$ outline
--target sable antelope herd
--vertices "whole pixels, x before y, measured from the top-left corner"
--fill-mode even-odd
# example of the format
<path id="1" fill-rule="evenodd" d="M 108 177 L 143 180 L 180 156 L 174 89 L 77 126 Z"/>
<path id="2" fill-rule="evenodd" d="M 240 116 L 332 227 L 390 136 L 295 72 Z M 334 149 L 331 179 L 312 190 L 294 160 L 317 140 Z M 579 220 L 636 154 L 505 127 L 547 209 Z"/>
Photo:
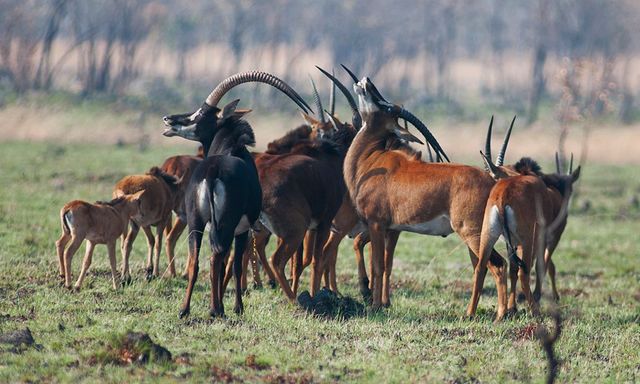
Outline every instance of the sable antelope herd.
<path id="1" fill-rule="evenodd" d="M 537 313 L 541 290 L 541 277 L 548 268 L 556 301 L 558 297 L 552 255 L 566 226 L 569 200 L 581 168 L 563 173 L 556 153 L 556 173 L 543 173 L 536 161 L 525 157 L 511 165 L 503 165 L 514 118 L 494 164 L 491 152 L 492 116 L 482 157 L 486 169 L 452 162 L 426 125 L 409 110 L 386 100 L 368 76 L 360 80 L 344 65 L 356 97 L 334 74 L 317 67 L 331 83 L 328 111 L 324 109 L 315 82 L 311 79 L 315 112 L 292 87 L 271 74 L 259 71 L 239 73 L 222 81 L 195 112 L 164 116 L 164 137 L 178 136 L 201 144 L 201 154 L 169 157 L 161 167 L 153 167 L 145 174 L 127 176 L 115 184 L 112 201 L 91 203 L 75 200 L 65 205 L 60 212 L 62 234 L 56 245 L 60 271 L 65 287 L 71 288 L 71 261 L 83 240 L 87 239 L 87 251 L 75 289 L 79 289 L 89 267 L 95 244 L 107 244 L 114 290 L 118 287 L 115 254 L 117 237 L 122 237 L 122 283 L 130 282 L 129 261 L 132 244 L 141 227 L 148 242 L 146 279 L 161 276 L 160 257 L 164 235 L 169 275 L 175 277 L 175 246 L 182 232 L 188 227 L 188 258 L 183 276 L 188 278 L 186 294 L 179 313 L 181 318 L 190 314 L 190 303 L 199 268 L 199 256 L 206 229 L 212 253 L 210 259 L 211 317 L 224 316 L 223 296 L 232 274 L 235 281 L 235 313 L 243 313 L 242 293 L 246 288 L 246 270 L 250 261 L 257 286 L 262 284 L 260 265 L 272 286 L 279 285 L 288 300 L 295 303 L 303 270 L 311 265 L 309 295 L 318 295 L 324 277 L 324 286 L 337 293 L 336 268 L 338 246 L 346 235 L 353 237 L 360 291 L 373 308 L 391 305 L 391 276 L 395 250 L 401 231 L 444 237 L 455 232 L 467 246 L 473 269 L 473 287 L 466 316 L 475 315 L 487 268 L 495 280 L 497 291 L 497 321 L 514 309 L 518 276 L 531 311 Z M 243 118 L 251 109 L 240 109 L 237 99 L 219 108 L 221 98 L 238 85 L 250 82 L 266 83 L 282 92 L 301 109 L 305 123 L 269 144 L 264 154 L 247 150 L 256 143 L 253 128 Z M 346 99 L 352 113 L 351 122 L 343 122 L 335 115 L 336 87 Z M 544 255 L 537 267 L 535 292 L 530 292 L 530 277 L 535 255 Z M 494 248 L 501 235 L 506 241 L 508 259 L 504 259 Z M 266 246 L 272 234 L 277 238 L 275 252 L 267 259 Z M 430 162 L 408 143 L 426 145 Z M 370 242 L 369 272 L 364 259 L 364 246 Z M 409 132 L 408 123 L 416 128 L 422 139 Z M 510 291 L 507 296 L 507 260 L 509 264 Z M 289 276 L 284 271 L 290 261 Z"/>

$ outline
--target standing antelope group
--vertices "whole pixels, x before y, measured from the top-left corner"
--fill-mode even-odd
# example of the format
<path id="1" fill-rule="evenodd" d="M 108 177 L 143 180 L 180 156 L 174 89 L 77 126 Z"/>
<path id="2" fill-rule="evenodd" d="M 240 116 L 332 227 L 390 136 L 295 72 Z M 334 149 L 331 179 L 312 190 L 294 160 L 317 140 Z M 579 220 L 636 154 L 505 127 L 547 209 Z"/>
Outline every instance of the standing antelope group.
<path id="1" fill-rule="evenodd" d="M 129 253 L 140 227 L 148 239 L 147 278 L 160 275 L 159 259 L 164 235 L 170 276 L 176 276 L 174 260 L 176 240 L 188 226 L 188 261 L 183 275 L 188 278 L 186 294 L 180 310 L 180 318 L 189 315 L 191 298 L 199 269 L 198 259 L 207 226 L 210 251 L 211 317 L 224 316 L 223 295 L 231 275 L 235 278 L 235 313 L 243 313 L 242 293 L 246 286 L 246 267 L 251 259 L 254 278 L 260 284 L 259 262 L 273 284 L 279 284 L 286 297 L 295 303 L 303 269 L 311 265 L 310 296 L 318 294 L 323 277 L 325 286 L 337 293 L 336 266 L 338 244 L 347 234 L 354 238 L 360 291 L 374 308 L 391 305 L 391 277 L 395 248 L 402 231 L 445 237 L 454 232 L 466 243 L 473 268 L 473 289 L 466 315 L 475 315 L 487 268 L 497 284 L 497 320 L 515 309 L 516 285 L 518 277 L 532 313 L 536 313 L 541 291 L 541 276 L 549 269 L 554 297 L 558 299 L 552 255 L 565 227 L 573 183 L 579 178 L 580 168 L 563 173 L 556 154 L 557 173 L 545 174 L 534 160 L 525 157 L 512 165 L 503 165 L 513 120 L 495 163 L 491 153 L 492 116 L 482 157 L 486 169 L 453 163 L 424 123 L 409 111 L 386 100 L 367 76 L 359 79 L 343 65 L 351 80 L 356 97 L 335 75 L 317 67 L 332 82 L 328 110 L 324 109 L 315 84 L 312 79 L 315 112 L 290 85 L 270 74 L 259 71 L 240 73 L 223 80 L 195 112 L 164 116 L 165 137 L 179 136 L 202 144 L 201 156 L 175 156 L 143 175 L 128 176 L 116 183 L 112 202 L 91 204 L 77 200 L 67 204 L 61 211 L 62 235 L 56 244 L 64 286 L 71 287 L 71 259 L 83 240 L 87 239 L 87 253 L 75 288 L 79 288 L 90 264 L 94 244 L 107 243 L 113 280 L 116 289 L 115 240 L 122 236 L 122 278 L 129 281 Z M 247 147 L 256 145 L 253 129 L 243 117 L 251 110 L 238 108 L 239 99 L 218 107 L 223 97 L 236 86 L 249 82 L 263 82 L 281 91 L 299 107 L 306 123 L 269 144 L 265 153 L 250 153 Z M 352 113 L 351 122 L 341 122 L 335 114 L 335 88 L 345 96 Z M 407 129 L 410 123 L 423 135 L 430 159 L 427 163 L 409 143 L 424 143 Z M 507 241 L 510 289 L 507 295 L 507 261 L 493 248 L 501 236 Z M 530 274 L 536 255 L 540 256 L 534 293 L 530 289 Z M 277 238 L 276 250 L 268 261 L 265 248 L 272 234 Z M 363 257 L 364 245 L 370 241 L 369 272 Z M 289 279 L 284 271 L 290 261 Z M 172 224 L 172 211 L 178 217 Z"/>

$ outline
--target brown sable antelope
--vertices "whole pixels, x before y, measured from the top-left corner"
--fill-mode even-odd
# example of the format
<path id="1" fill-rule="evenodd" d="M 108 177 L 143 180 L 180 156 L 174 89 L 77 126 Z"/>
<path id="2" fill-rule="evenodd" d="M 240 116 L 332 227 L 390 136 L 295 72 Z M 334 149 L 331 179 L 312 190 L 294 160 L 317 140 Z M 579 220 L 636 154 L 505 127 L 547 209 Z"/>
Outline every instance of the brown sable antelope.
<path id="1" fill-rule="evenodd" d="M 480 168 L 456 164 L 425 163 L 398 150 L 388 150 L 384 147 L 388 137 L 393 134 L 408 141 L 420 141 L 407 130 L 399 126 L 397 118 L 403 118 L 416 127 L 435 151 L 436 158 L 448 159 L 440 146 L 422 122 L 409 112 L 398 106 L 388 102 L 383 98 L 369 79 L 365 77 L 354 86 L 358 98 L 364 125 L 356 136 L 346 156 L 344 167 L 344 175 L 348 190 L 357 212 L 367 223 L 371 239 L 372 281 L 372 296 L 373 306 L 389 305 L 390 278 L 393 261 L 393 255 L 400 230 L 431 235 L 446 236 L 455 231 L 467 245 L 472 263 L 475 267 L 479 253 L 479 240 L 486 200 L 495 181 Z M 504 259 L 493 250 L 488 268 L 501 288 L 506 278 Z M 506 309 L 506 290 L 499 290 L 498 318 L 502 318 Z"/>
<path id="2" fill-rule="evenodd" d="M 369 286 L 370 282 L 367 276 L 363 254 L 364 247 L 370 240 L 368 230 L 365 224 L 361 222 L 349 196 L 345 195 L 343 202 L 333 221 L 331 233 L 323 251 L 327 260 L 328 267 L 325 271 L 325 285 L 337 293 L 336 271 L 337 253 L 339 245 L 343 238 L 348 235 L 354 238 L 354 248 L 358 269 L 360 289 L 361 293 L 368 300 L 371 294 Z M 356 131 L 362 127 L 362 119 L 358 110 L 357 104 L 348 89 L 333 75 L 317 66 L 320 71 L 332 81 L 344 95 L 352 111 L 352 125 Z M 386 150 L 398 150 L 403 152 L 408 156 L 417 160 L 421 158 L 422 154 L 407 145 L 407 142 L 395 135 L 388 136 L 384 146 Z M 348 68 L 343 65 L 344 69 L 356 83 L 358 79 Z M 430 162 L 434 161 L 430 147 L 427 146 Z M 406 119 L 404 128 L 408 130 Z"/>
<path id="3" fill-rule="evenodd" d="M 481 236 L 479 261 L 475 268 L 473 289 L 468 311 L 469 316 L 475 315 L 483 284 L 483 278 L 486 272 L 487 256 L 501 235 L 505 238 L 510 259 L 517 259 L 517 263 L 511 262 L 510 275 L 511 288 L 507 308 L 511 311 L 516 311 L 516 283 L 519 275 L 522 288 L 532 313 L 538 314 L 537 300 L 541 289 L 541 278 L 545 271 L 538 270 L 536 274 L 536 295 L 532 295 L 529 282 L 530 278 L 529 273 L 533 265 L 533 255 L 542 254 L 540 247 L 544 246 L 544 270 L 548 265 L 554 297 L 559 300 L 555 282 L 555 269 L 551 257 L 566 226 L 569 200 L 573 189 L 573 183 L 579 179 L 581 166 L 574 171 L 571 163 L 567 174 L 562 174 L 557 161 L 557 174 L 543 174 L 538 164 L 530 158 L 523 158 L 513 166 L 520 175 L 499 179 L 491 191 L 486 205 Z M 484 154 L 483 159 L 490 169 L 494 168 L 490 155 Z M 545 242 L 541 244 L 537 241 L 540 230 L 545 230 Z M 552 223 L 545 228 L 539 226 L 539 214 L 545 223 Z"/>
<path id="4" fill-rule="evenodd" d="M 276 167 L 265 166 L 263 170 L 263 164 L 270 164 L 276 158 L 296 152 L 298 161 L 303 153 L 308 157 L 315 157 L 319 152 L 315 150 L 309 151 L 309 145 L 314 146 L 320 138 L 330 139 L 342 125 L 332 116 L 335 106 L 335 87 L 332 83 L 332 88 L 330 96 L 329 119 L 322 112 L 312 116 L 307 113 L 301 113 L 307 123 L 289 132 L 282 137 L 269 143 L 266 153 L 256 153 L 255 157 L 262 183 L 270 184 L 269 180 L 273 178 L 283 178 L 282 173 L 290 172 L 288 168 L 280 166 Z M 314 249 L 316 249 L 316 231 L 315 227 L 307 230 L 305 234 L 304 247 L 300 244 L 295 252 L 296 256 L 291 258 L 291 279 L 293 283 L 293 294 L 295 295 L 302 270 L 312 262 Z M 266 260 L 265 247 L 272 232 L 262 224 L 259 232 L 254 230 L 252 246 L 245 251 L 244 260 L 245 264 L 251 258 L 255 267 L 254 252 L 260 257 L 261 262 L 270 278 L 270 282 L 275 282 L 275 276 Z M 306 207 L 291 206 L 287 209 L 279 209 L 271 210 L 272 214 L 283 215 L 283 219 L 274 220 L 285 222 L 289 210 L 304 211 Z M 318 111 L 324 111 L 315 83 L 311 80 L 316 107 Z M 263 207 L 268 204 L 269 195 L 265 192 L 263 198 Z M 225 279 L 225 284 L 230 279 L 229 267 Z M 270 162 L 263 162 L 265 158 L 270 158 Z M 304 191 L 298 193 L 299 197 L 303 195 Z M 263 192 L 267 189 L 263 184 Z M 332 186 L 324 189 L 332 190 Z M 302 202 L 303 198 L 296 201 Z"/>
<path id="5" fill-rule="evenodd" d="M 141 191 L 145 192 L 141 199 L 141 214 L 133 218 L 128 232 L 123 239 L 122 246 L 123 257 L 122 266 L 122 273 L 124 281 L 130 281 L 129 258 L 133 244 L 141 227 L 146 236 L 148 245 L 148 252 L 146 266 L 146 279 L 159 276 L 159 259 L 161 251 L 163 235 L 164 230 L 171 225 L 171 216 L 174 209 L 178 211 L 183 199 L 183 179 L 179 180 L 156 167 L 152 167 L 145 175 L 128 175 L 116 183 L 113 193 L 114 198 L 127 194 L 131 194 Z M 150 226 L 156 226 L 156 231 L 155 237 Z M 170 266 L 172 261 L 170 256 L 169 260 Z"/>
<path id="6" fill-rule="evenodd" d="M 117 289 L 118 281 L 116 266 L 116 242 L 119 237 L 126 232 L 128 223 L 131 218 L 140 214 L 141 202 L 140 198 L 144 191 L 131 195 L 124 195 L 107 202 L 97 202 L 93 204 L 78 200 L 72 201 L 64 205 L 60 212 L 60 218 L 62 230 L 61 236 L 56 242 L 56 247 L 61 277 L 64 277 L 64 284 L 66 288 L 71 288 L 71 268 L 72 258 L 84 240 L 87 240 L 86 250 L 81 271 L 74 288 L 79 290 L 92 260 L 93 251 L 96 244 L 106 244 L 111 268 L 113 289 Z"/>
<path id="7" fill-rule="evenodd" d="M 202 146 L 199 147 L 197 156 L 183 155 L 174 156 L 166 159 L 161 167 L 162 171 L 184 181 L 180 183 L 181 195 L 184 196 L 189 181 L 193 172 L 204 156 Z M 184 202 L 184 198 L 181 198 L 178 205 L 173 210 L 176 215 L 174 222 L 165 228 L 165 237 L 166 235 L 165 247 L 169 261 L 169 272 L 172 277 L 176 277 L 175 260 L 175 247 L 179 238 L 186 227 L 186 211 Z M 186 263 L 182 277 L 186 277 L 188 272 Z"/>
<path id="8" fill-rule="evenodd" d="M 329 234 L 331 223 L 342 202 L 346 187 L 342 181 L 342 166 L 344 155 L 355 132 L 344 129 L 335 133 L 331 139 L 323 139 L 297 143 L 289 153 L 276 155 L 266 153 L 256 158 L 256 162 L 263 191 L 263 211 L 261 215 L 261 223 L 279 238 L 277 248 L 271 259 L 271 263 L 277 280 L 288 298 L 293 301 L 302 267 L 299 262 L 294 263 L 293 291 L 284 273 L 286 263 L 299 248 L 306 236 L 304 247 L 305 256 L 301 262 L 310 260 L 313 267 L 311 278 L 310 293 L 312 297 L 319 289 L 321 275 L 325 267 L 322 255 L 322 249 Z"/>
<path id="9" fill-rule="evenodd" d="M 205 225 L 210 224 L 209 240 L 213 253 L 210 262 L 211 297 L 210 312 L 211 317 L 224 316 L 223 297 L 224 292 L 223 285 L 226 258 L 234 241 L 234 275 L 236 283 L 235 313 L 242 313 L 244 309 L 241 295 L 242 255 L 247 243 L 249 229 L 254 225 L 261 211 L 262 193 L 254 160 L 246 147 L 255 143 L 253 131 L 250 125 L 242 118 L 249 110 L 235 110 L 239 100 L 234 100 L 221 109 L 216 106 L 224 95 L 237 85 L 248 82 L 261 82 L 271 85 L 284 93 L 306 112 L 309 108 L 298 94 L 284 82 L 272 75 L 262 72 L 245 72 L 228 77 L 214 89 L 199 109 L 192 113 L 179 114 L 163 117 L 167 129 L 162 133 L 166 136 L 180 136 L 186 139 L 201 142 L 207 157 L 195 168 L 188 185 L 185 201 L 189 234 L 189 278 L 186 295 L 179 314 L 181 318 L 189 315 L 191 298 L 198 272 L 198 259 Z"/>

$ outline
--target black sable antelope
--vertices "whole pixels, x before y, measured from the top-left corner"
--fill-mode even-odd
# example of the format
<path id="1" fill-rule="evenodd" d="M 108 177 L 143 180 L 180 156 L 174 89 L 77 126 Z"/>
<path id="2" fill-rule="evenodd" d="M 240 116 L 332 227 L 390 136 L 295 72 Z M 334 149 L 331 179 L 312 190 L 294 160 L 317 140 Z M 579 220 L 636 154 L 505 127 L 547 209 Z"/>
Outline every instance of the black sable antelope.
<path id="1" fill-rule="evenodd" d="M 188 186 L 185 199 L 189 237 L 188 283 L 186 296 L 180 311 L 180 318 L 189 315 L 191 298 L 198 271 L 198 258 L 205 225 L 210 222 L 210 242 L 213 252 L 210 271 L 211 287 L 211 317 L 224 316 L 223 293 L 224 263 L 235 237 L 234 275 L 236 282 L 236 294 L 235 313 L 243 313 L 240 282 L 242 271 L 242 255 L 247 244 L 248 231 L 260 215 L 262 194 L 254 161 L 246 146 L 255 144 L 254 134 L 250 125 L 241 118 L 250 110 L 236 110 L 238 100 L 233 101 L 220 110 L 217 105 L 224 95 L 235 86 L 247 82 L 262 82 L 273 86 L 283 92 L 305 111 L 309 108 L 299 95 L 284 82 L 272 75 L 262 72 L 248 72 L 234 75 L 226 79 L 215 88 L 199 109 L 192 113 L 164 116 L 164 122 L 168 128 L 162 133 L 166 136 L 178 136 L 200 142 L 203 146 L 206 156 L 194 171 Z"/>

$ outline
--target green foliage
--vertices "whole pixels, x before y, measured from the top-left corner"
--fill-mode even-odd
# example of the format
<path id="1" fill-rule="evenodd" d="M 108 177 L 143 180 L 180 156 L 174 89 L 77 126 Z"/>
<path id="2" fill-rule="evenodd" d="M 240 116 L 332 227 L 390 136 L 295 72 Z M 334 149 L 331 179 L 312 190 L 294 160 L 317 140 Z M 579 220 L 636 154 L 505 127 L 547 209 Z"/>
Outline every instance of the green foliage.
<path id="1" fill-rule="evenodd" d="M 346 320 L 314 316 L 288 303 L 279 289 L 249 290 L 245 296 L 245 315 L 232 314 L 232 289 L 226 295 L 227 320 L 209 320 L 208 245 L 202 248 L 200 277 L 195 287 L 190 318 L 179 320 L 177 314 L 187 284 L 181 278 L 145 281 L 143 268 L 147 249 L 144 240 L 137 240 L 131 257 L 133 284 L 113 292 L 105 248 L 98 246 L 82 290 L 76 294 L 61 288 L 54 245 L 60 230 L 58 210 L 67 201 L 78 198 L 91 201 L 108 198 L 115 181 L 125 174 L 142 172 L 177 153 L 158 147 L 139 153 L 135 147 L 13 142 L 0 144 L 0 245 L 0 334 L 29 327 L 39 348 L 27 347 L 17 353 L 0 349 L 0 382 L 172 382 L 176 381 L 361 382 L 543 382 L 546 368 L 544 353 L 530 331 L 536 320 L 525 309 L 524 303 L 519 304 L 521 311 L 516 317 L 494 325 L 496 296 L 492 279 L 488 279 L 476 319 L 462 319 L 470 294 L 472 273 L 466 249 L 455 236 L 440 238 L 401 234 L 394 262 L 392 308 L 379 311 L 366 310 Z M 555 257 L 565 328 L 555 348 L 561 361 L 558 382 L 634 382 L 640 380 L 640 298 L 639 239 L 640 211 L 629 206 L 629 198 L 640 193 L 640 174 L 637 167 L 592 166 L 584 168 L 574 211 Z M 98 357 L 119 344 L 120 336 L 129 330 L 148 333 L 153 341 L 172 351 L 172 363 L 116 365 Z M 342 294 L 360 302 L 352 246 L 346 240 L 339 251 L 338 282 Z M 177 249 L 178 269 L 184 266 L 187 244 L 183 235 Z M 79 273 L 82 251 L 74 257 L 74 278 Z M 589 210 L 578 212 L 587 198 L 591 202 Z M 300 290 L 305 290 L 309 275 L 306 271 Z M 166 257 L 161 258 L 161 267 L 166 268 Z"/>

